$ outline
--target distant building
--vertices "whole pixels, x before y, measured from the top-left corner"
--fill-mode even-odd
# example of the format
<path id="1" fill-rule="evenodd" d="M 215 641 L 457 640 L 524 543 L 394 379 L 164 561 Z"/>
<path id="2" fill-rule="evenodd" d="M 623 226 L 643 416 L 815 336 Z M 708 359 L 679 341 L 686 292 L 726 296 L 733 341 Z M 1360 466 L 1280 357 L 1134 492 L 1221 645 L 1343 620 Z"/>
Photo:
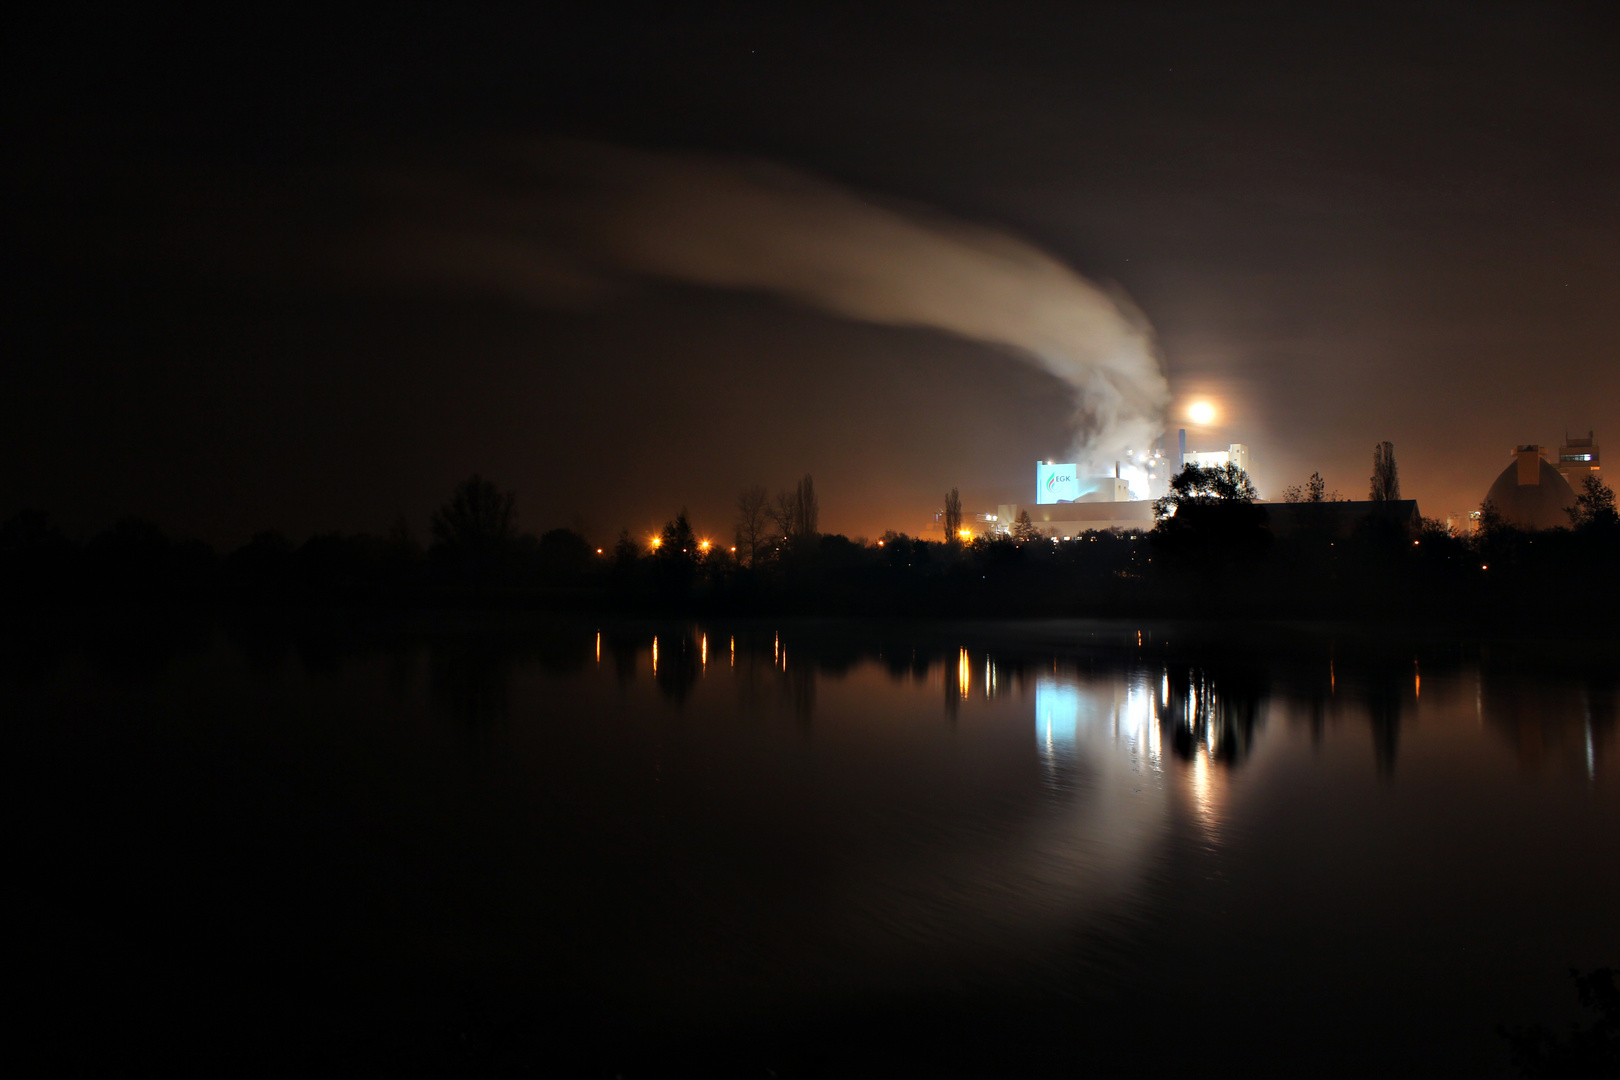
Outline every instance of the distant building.
<path id="1" fill-rule="evenodd" d="M 1002 504 L 998 506 L 996 516 L 1000 531 L 1009 531 L 1021 511 L 1028 512 L 1032 524 L 1042 537 L 1057 539 L 1076 536 L 1085 532 L 1115 529 L 1148 531 L 1153 528 L 1152 500 L 1101 500 L 1054 504 Z"/>
<path id="2" fill-rule="evenodd" d="M 1193 451 L 1183 453 L 1184 465 L 1197 465 L 1201 467 L 1218 467 L 1229 463 L 1234 464 L 1246 473 L 1250 473 L 1249 462 L 1249 450 L 1245 444 L 1235 443 L 1230 445 L 1226 451 L 1209 451 L 1205 452 Z"/>
<path id="3" fill-rule="evenodd" d="M 1575 492 L 1565 477 L 1546 460 L 1544 447 L 1534 444 L 1516 446 L 1513 462 L 1495 480 L 1482 502 L 1490 504 L 1506 523 L 1524 529 L 1537 530 L 1563 527 L 1569 524 L 1567 509 L 1575 506 Z M 1595 459 L 1595 447 L 1590 450 Z"/>
<path id="4" fill-rule="evenodd" d="M 1345 501 L 1334 501 L 1263 504 L 1271 532 L 1279 538 L 1301 532 L 1321 533 L 1340 538 L 1350 537 L 1360 529 L 1386 523 L 1403 531 L 1414 539 L 1421 530 L 1421 517 L 1416 500 L 1366 501 Z"/>
<path id="5" fill-rule="evenodd" d="M 1600 472 L 1600 454 L 1593 431 L 1584 439 L 1570 439 L 1566 432 L 1565 444 L 1559 447 L 1557 460 L 1554 467 L 1574 491 L 1579 491 L 1586 475 Z"/>

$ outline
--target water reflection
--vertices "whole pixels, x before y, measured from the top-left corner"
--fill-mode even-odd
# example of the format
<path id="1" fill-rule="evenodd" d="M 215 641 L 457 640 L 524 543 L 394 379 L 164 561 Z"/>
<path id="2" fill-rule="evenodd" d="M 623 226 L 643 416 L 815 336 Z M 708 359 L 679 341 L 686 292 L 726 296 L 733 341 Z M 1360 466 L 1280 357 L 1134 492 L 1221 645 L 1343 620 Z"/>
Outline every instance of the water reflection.
<path id="1" fill-rule="evenodd" d="M 429 651 L 429 696 L 440 713 L 465 726 L 484 726 L 504 717 L 508 710 L 510 681 L 516 658 L 511 650 L 497 640 L 442 642 Z"/>
<path id="2" fill-rule="evenodd" d="M 1584 773 L 1589 780 L 1596 778 L 1600 765 L 1612 752 L 1620 706 L 1620 677 L 1610 669 L 1596 669 L 1579 681 L 1555 678 L 1544 672 L 1524 672 L 1511 665 L 1489 664 L 1482 667 L 1475 690 L 1480 721 L 1511 748 L 1523 772 L 1534 775 L 1555 769 Z"/>
<path id="3" fill-rule="evenodd" d="M 1589 963 L 1567 944 L 1611 941 L 1613 878 L 1580 863 L 1613 849 L 1612 762 L 1620 678 L 1611 668 L 1558 667 L 1471 647 L 1412 649 L 1325 640 L 1163 647 L 1161 636 L 1076 625 L 999 627 L 544 622 L 493 628 L 485 621 L 255 628 L 246 647 L 218 633 L 208 655 L 131 645 L 153 670 L 129 687 L 100 667 L 100 643 L 76 646 L 56 676 L 20 685 L 0 669 L 31 804 L 60 832 L 31 881 L 75 881 L 63 872 L 97 844 L 139 872 L 108 873 L 94 918 L 63 920 L 63 933 L 104 924 L 102 896 L 160 881 L 118 927 L 118 940 L 148 940 L 154 919 L 173 918 L 168 939 L 213 962 L 173 895 L 201 896 L 237 927 L 293 919 L 287 942 L 313 941 L 308 956 L 374 935 L 388 956 L 416 947 L 423 963 L 551 964 L 547 974 L 611 1026 L 635 1018 L 614 994 L 627 986 L 674 1013 L 692 1001 L 729 1029 L 756 1004 L 805 1016 L 806 986 L 823 995 L 810 1005 L 853 1009 L 873 1000 L 947 999 L 966 984 L 1051 1001 L 1062 1028 L 1078 1011 L 1067 996 L 1141 971 L 1156 1016 L 1167 972 L 1211 998 L 1292 1008 L 1284 988 L 1329 969 L 1345 998 L 1427 1017 L 1426 993 L 1401 998 L 1400 978 L 1434 965 L 1437 981 L 1501 927 L 1544 957 Z M 220 861 L 245 835 L 275 841 L 248 847 L 222 887 Z M 1306 1000 L 1284 1019 L 1305 1028 L 1334 1011 Z M 1387 799 L 1398 756 L 1416 798 Z M 1568 784 L 1516 782 L 1513 761 Z M 478 727 L 478 737 L 442 737 L 450 724 Z M 176 836 L 198 856 L 181 865 Z"/>

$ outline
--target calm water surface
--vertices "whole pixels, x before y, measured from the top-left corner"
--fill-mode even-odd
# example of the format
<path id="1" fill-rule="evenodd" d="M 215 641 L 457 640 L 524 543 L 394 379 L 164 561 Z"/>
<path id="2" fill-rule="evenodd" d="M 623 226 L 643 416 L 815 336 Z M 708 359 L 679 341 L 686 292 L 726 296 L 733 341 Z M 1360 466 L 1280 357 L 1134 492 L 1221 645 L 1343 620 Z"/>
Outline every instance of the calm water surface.
<path id="1" fill-rule="evenodd" d="M 1324 631 L 1044 623 L 992 625 L 508 623 L 489 620 L 387 628 L 343 623 L 14 634 L 1 678 L 21 900 L 12 968 L 28 988 L 29 1047 L 65 1069 L 155 1057 L 197 1071 L 530 1074 L 556 1067 L 601 1075 L 728 1071 L 749 1075 L 1167 1073 L 1513 1075 L 1495 1024 L 1565 1023 L 1580 1016 L 1567 969 L 1620 964 L 1620 811 L 1617 653 L 1597 646 L 1576 657 L 1540 643 L 1378 640 Z"/>

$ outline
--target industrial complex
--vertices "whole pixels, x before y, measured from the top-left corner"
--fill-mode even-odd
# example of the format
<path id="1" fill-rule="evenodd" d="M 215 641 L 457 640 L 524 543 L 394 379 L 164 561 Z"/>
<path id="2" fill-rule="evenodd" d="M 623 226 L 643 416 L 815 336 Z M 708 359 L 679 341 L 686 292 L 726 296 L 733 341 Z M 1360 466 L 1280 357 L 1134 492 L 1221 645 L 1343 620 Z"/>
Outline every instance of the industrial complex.
<path id="1" fill-rule="evenodd" d="M 995 515 L 982 515 L 990 532 L 1007 534 L 1021 513 L 1027 513 L 1039 535 L 1059 540 L 1097 530 L 1147 530 L 1153 528 L 1153 496 L 1164 491 L 1170 478 L 1190 463 L 1206 467 L 1231 463 L 1248 472 L 1250 463 L 1248 447 L 1235 442 L 1222 451 L 1187 451 L 1185 431 L 1179 430 L 1177 450 L 1172 454 L 1160 444 L 1148 451 L 1127 455 L 1127 459 L 1116 462 L 1112 476 L 1082 477 L 1075 463 L 1036 462 L 1035 503 L 999 504 Z"/>
<path id="2" fill-rule="evenodd" d="M 1059 541 L 1102 530 L 1146 531 L 1154 527 L 1154 496 L 1163 492 L 1169 479 L 1187 465 L 1207 467 L 1233 464 L 1248 473 L 1252 464 L 1248 446 L 1233 442 L 1224 450 L 1188 450 L 1184 428 L 1173 452 L 1165 449 L 1162 441 L 1150 451 L 1131 454 L 1115 464 L 1112 475 L 1086 476 L 1077 463 L 1036 462 L 1034 501 L 998 504 L 995 513 L 973 514 L 973 533 L 1008 535 L 1021 514 L 1026 514 L 1038 535 Z M 1601 472 L 1601 459 L 1594 431 L 1581 438 L 1567 436 L 1555 452 L 1539 444 L 1515 445 L 1512 461 L 1483 494 L 1480 505 L 1490 505 L 1503 522 L 1523 529 L 1546 529 L 1564 526 L 1586 476 Z M 1358 522 L 1373 514 L 1394 515 L 1415 529 L 1421 521 L 1415 500 L 1401 500 L 1385 505 L 1357 500 L 1334 502 L 1332 518 L 1338 524 Z M 1448 515 L 1446 524 L 1458 533 L 1478 527 L 1481 511 L 1473 509 Z M 1294 515 L 1278 502 L 1273 526 L 1280 532 L 1289 531 Z"/>

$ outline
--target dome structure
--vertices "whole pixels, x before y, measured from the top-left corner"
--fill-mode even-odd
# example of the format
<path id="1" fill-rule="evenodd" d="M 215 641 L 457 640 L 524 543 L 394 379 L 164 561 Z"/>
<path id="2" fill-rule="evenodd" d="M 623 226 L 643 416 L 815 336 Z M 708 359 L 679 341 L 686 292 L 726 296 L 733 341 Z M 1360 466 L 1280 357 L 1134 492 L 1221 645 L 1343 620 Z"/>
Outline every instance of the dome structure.
<path id="1" fill-rule="evenodd" d="M 1522 529 L 1538 530 L 1569 526 L 1567 510 L 1576 504 L 1575 493 L 1563 476 L 1542 455 L 1542 448 L 1536 444 L 1516 448 L 1515 459 L 1495 480 L 1485 498 L 1501 516 L 1504 522 Z"/>

